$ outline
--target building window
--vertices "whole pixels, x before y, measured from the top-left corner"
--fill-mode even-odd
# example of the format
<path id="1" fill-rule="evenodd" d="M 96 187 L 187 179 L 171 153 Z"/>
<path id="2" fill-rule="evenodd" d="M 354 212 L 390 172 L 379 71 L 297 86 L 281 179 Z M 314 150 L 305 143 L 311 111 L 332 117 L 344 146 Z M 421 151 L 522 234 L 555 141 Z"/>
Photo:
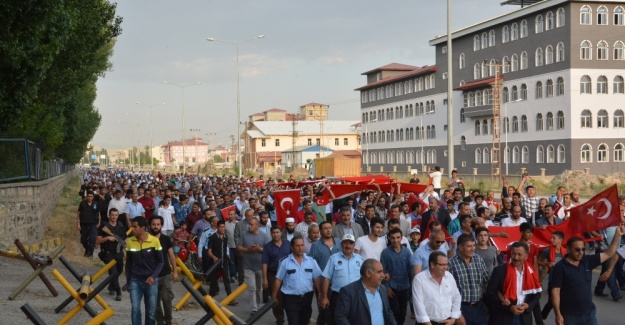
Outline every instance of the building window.
<path id="1" fill-rule="evenodd" d="M 460 111 L 460 123 L 465 123 L 466 119 L 465 118 L 465 111 L 463 107 Z"/>
<path id="2" fill-rule="evenodd" d="M 550 79 L 548 79 L 546 83 L 546 98 L 553 97 L 553 91 L 554 93 L 553 85 L 553 81 Z"/>
<path id="3" fill-rule="evenodd" d="M 504 117 L 503 126 L 503 133 L 509 133 L 510 127 L 510 122 L 508 117 Z"/>
<path id="4" fill-rule="evenodd" d="M 512 122 L 512 132 L 514 133 L 518 133 L 519 131 L 519 124 L 518 117 L 516 116 L 514 116 Z"/>
<path id="5" fill-rule="evenodd" d="M 607 42 L 604 41 L 600 41 L 597 46 L 597 59 L 600 60 L 607 60 L 608 58 L 608 47 Z"/>
<path id="6" fill-rule="evenodd" d="M 580 9 L 580 24 L 583 25 L 590 25 L 592 24 L 591 13 L 592 12 L 589 6 L 585 5 Z"/>
<path id="7" fill-rule="evenodd" d="M 476 80 L 481 78 L 481 69 L 479 63 L 476 63 L 474 66 L 474 79 L 476 79 Z"/>
<path id="8" fill-rule="evenodd" d="M 609 127 L 608 122 L 608 115 L 607 111 L 602 109 L 601 111 L 600 109 L 597 115 L 597 127 L 600 128 L 607 128 Z"/>
<path id="9" fill-rule="evenodd" d="M 536 150 L 536 163 L 544 163 L 544 149 L 542 145 L 539 145 Z"/>
<path id="10" fill-rule="evenodd" d="M 526 84 L 522 84 L 521 87 L 520 99 L 524 101 L 527 100 L 527 88 Z"/>
<path id="11" fill-rule="evenodd" d="M 261 147 L 266 147 L 266 139 L 261 139 Z"/>
<path id="12" fill-rule="evenodd" d="M 549 130 L 553 130 L 554 128 L 554 118 L 552 113 L 550 112 L 547 113 L 546 124 L 546 129 Z"/>
<path id="13" fill-rule="evenodd" d="M 560 144 L 557 149 L 557 163 L 565 163 L 566 159 L 565 153 L 565 149 L 564 145 Z"/>
<path id="14" fill-rule="evenodd" d="M 343 140 L 345 140 L 343 142 L 345 146 L 348 146 L 349 145 L 348 140 L 348 138 L 344 138 Z"/>
<path id="15" fill-rule="evenodd" d="M 589 144 L 585 144 L 583 145 L 582 145 L 580 153 L 581 155 L 581 163 L 591 163 L 592 161 L 592 148 Z"/>
<path id="16" fill-rule="evenodd" d="M 556 87 L 557 89 L 556 94 L 559 96 L 564 95 L 564 80 L 562 77 L 558 77 L 557 81 L 556 82 Z"/>
<path id="17" fill-rule="evenodd" d="M 488 64 L 489 70 L 489 76 L 495 76 L 496 64 L 496 63 L 495 59 L 491 59 L 489 65 Z"/>
<path id="18" fill-rule="evenodd" d="M 431 130 L 431 139 L 435 139 L 436 138 L 436 134 L 435 127 L 436 126 L 432 125 Z"/>
<path id="19" fill-rule="evenodd" d="M 608 162 L 608 148 L 606 144 L 601 144 L 598 146 L 597 155 L 597 161 L 600 162 Z"/>
<path id="20" fill-rule="evenodd" d="M 519 36 L 519 32 L 517 23 L 513 23 L 511 26 L 511 40 L 513 41 L 517 40 Z"/>
<path id="21" fill-rule="evenodd" d="M 527 146 L 523 146 L 522 149 L 521 162 L 524 164 L 528 164 L 529 162 L 530 157 L 529 156 L 529 149 Z"/>
<path id="22" fill-rule="evenodd" d="M 502 73 L 509 73 L 510 71 L 510 61 L 508 57 L 506 56 L 504 56 L 502 62 Z"/>
<path id="23" fill-rule="evenodd" d="M 613 118 L 614 124 L 614 128 L 623 128 L 625 127 L 624 120 L 624 114 L 623 110 L 619 109 L 617 109 L 614 114 L 614 120 Z"/>
<path id="24" fill-rule="evenodd" d="M 597 94 L 606 94 L 608 93 L 607 88 L 607 78 L 604 76 L 599 76 L 597 80 Z"/>
<path id="25" fill-rule="evenodd" d="M 489 47 L 495 46 L 496 41 L 496 37 L 495 32 L 494 30 L 490 30 L 489 35 Z"/>
<path id="26" fill-rule="evenodd" d="M 558 43 L 556 49 L 556 62 L 561 62 L 565 60 L 565 53 L 564 44 L 562 43 Z"/>
<path id="27" fill-rule="evenodd" d="M 474 51 L 476 51 L 480 49 L 480 39 L 479 35 L 475 35 L 474 38 Z"/>
<path id="28" fill-rule="evenodd" d="M 614 25 L 624 26 L 624 12 L 623 8 L 619 6 L 614 9 Z"/>
<path id="29" fill-rule="evenodd" d="M 556 27 L 563 27 L 565 24 L 565 12 L 563 8 L 559 8 L 557 11 L 556 18 Z"/>
<path id="30" fill-rule="evenodd" d="M 465 67 L 466 62 L 465 61 L 465 57 L 464 53 L 461 53 L 459 57 L 459 69 L 464 69 Z"/>
<path id="31" fill-rule="evenodd" d="M 521 54 L 520 69 L 523 70 L 528 68 L 528 56 L 526 52 L 522 52 Z"/>
<path id="32" fill-rule="evenodd" d="M 540 47 L 536 49 L 535 54 L 535 66 L 538 67 L 543 65 L 544 64 L 543 57 L 543 51 Z"/>
<path id="33" fill-rule="evenodd" d="M 616 60 L 624 60 L 624 51 L 625 47 L 623 42 L 621 41 L 617 41 L 614 45 L 614 52 L 613 59 Z"/>
<path id="34" fill-rule="evenodd" d="M 541 113 L 538 113 L 536 117 L 536 131 L 543 131 L 544 128 L 543 117 Z"/>
<path id="35" fill-rule="evenodd" d="M 484 62 L 482 62 L 481 65 L 481 77 L 483 78 L 488 77 L 488 64 Z"/>
<path id="36" fill-rule="evenodd" d="M 511 71 L 513 72 L 518 71 L 519 64 L 518 59 L 518 57 L 515 53 L 513 56 L 512 54 L 511 65 Z"/>
<path id="37" fill-rule="evenodd" d="M 481 125 L 479 120 L 478 119 L 475 123 L 475 135 L 478 136 L 481 134 Z"/>
<path id="38" fill-rule="evenodd" d="M 505 103 L 509 102 L 509 95 L 508 88 L 506 87 L 504 87 L 502 91 L 502 102 Z"/>
<path id="39" fill-rule="evenodd" d="M 555 163 L 555 151 L 553 146 L 551 145 L 550 144 L 547 148 L 547 163 Z"/>
<path id="40" fill-rule="evenodd" d="M 550 45 L 546 47 L 545 52 L 545 64 L 552 64 L 554 59 L 553 47 Z"/>
<path id="41" fill-rule="evenodd" d="M 513 85 L 511 89 L 511 101 L 513 101 L 513 102 L 518 100 L 518 89 L 516 85 Z"/>
<path id="42" fill-rule="evenodd" d="M 523 38 L 527 37 L 528 35 L 528 25 L 526 20 L 522 20 L 520 24 L 520 37 Z"/>
<path id="43" fill-rule="evenodd" d="M 521 122 L 521 132 L 527 132 L 528 130 L 528 124 L 527 117 L 526 115 L 522 115 Z"/>
<path id="44" fill-rule="evenodd" d="M 613 82 L 613 93 L 616 94 L 623 94 L 624 92 L 624 81 L 622 76 L 615 76 Z"/>
<path id="45" fill-rule="evenodd" d="M 461 146 L 461 150 L 466 150 L 466 138 L 465 136 L 461 136 L 461 140 L 460 142 Z"/>
<path id="46" fill-rule="evenodd" d="M 565 125 L 564 114 L 562 111 L 558 111 L 557 116 L 557 128 L 560 129 L 564 129 Z"/>
<path id="47" fill-rule="evenodd" d="M 622 143 L 619 143 L 615 145 L 614 150 L 614 161 L 617 162 L 621 162 L 625 161 L 625 157 L 624 152 L 625 154 L 625 148 Z"/>
<path id="48" fill-rule="evenodd" d="M 608 23 L 608 11 L 606 7 L 604 6 L 600 6 L 597 11 L 597 25 L 607 25 Z"/>
<path id="49" fill-rule="evenodd" d="M 591 94 L 592 92 L 591 80 L 589 76 L 585 75 L 581 77 L 580 82 L 580 93 L 583 94 Z"/>
<path id="50" fill-rule="evenodd" d="M 321 145 L 321 143 L 320 138 L 316 138 L 316 141 L 315 142 L 317 146 Z"/>
<path id="51" fill-rule="evenodd" d="M 515 146 L 512 151 L 512 163 L 518 164 L 520 161 L 520 152 L 518 147 L 516 146 Z"/>
<path id="52" fill-rule="evenodd" d="M 552 12 L 548 12 L 545 17 L 545 30 L 551 30 L 555 28 L 555 26 L 554 17 Z"/>
<path id="53" fill-rule="evenodd" d="M 280 146 L 280 139 L 275 139 L 275 146 L 278 147 Z"/>
<path id="54" fill-rule="evenodd" d="M 488 47 L 488 34 L 485 32 L 483 32 L 481 36 L 481 48 L 484 49 Z"/>
<path id="55" fill-rule="evenodd" d="M 544 26 L 543 19 L 542 15 L 538 15 L 535 20 L 535 32 L 536 34 L 541 33 L 544 31 Z"/>
<path id="56" fill-rule="evenodd" d="M 335 138 L 335 146 L 338 146 L 339 144 L 339 138 Z"/>
<path id="57" fill-rule="evenodd" d="M 309 138 L 307 140 L 307 145 L 310 146 L 312 145 L 312 140 L 313 139 Z"/>
<path id="58" fill-rule="evenodd" d="M 482 134 L 484 135 L 488 135 L 489 131 L 488 123 L 488 119 L 487 121 L 486 119 L 482 121 Z"/>
<path id="59" fill-rule="evenodd" d="M 581 116 L 581 128 L 592 128 L 592 113 L 587 109 L 586 109 L 582 111 Z"/>
<path id="60" fill-rule="evenodd" d="M 506 43 L 509 42 L 509 38 L 510 34 L 509 35 L 509 30 L 508 26 L 504 26 L 502 29 L 502 43 Z"/>
<path id="61" fill-rule="evenodd" d="M 543 97 L 543 86 L 541 81 L 538 81 L 536 84 L 535 92 L 536 96 L 536 99 L 539 99 Z"/>
<path id="62" fill-rule="evenodd" d="M 490 152 L 488 148 L 484 148 L 482 152 L 482 160 L 484 164 L 487 164 L 491 162 L 490 157 Z"/>
<path id="63" fill-rule="evenodd" d="M 586 40 L 581 43 L 580 52 L 580 58 L 583 60 L 591 60 L 592 58 L 592 46 L 590 42 Z"/>
<path id="64" fill-rule="evenodd" d="M 443 46 L 441 50 L 442 54 L 446 54 L 447 52 L 447 46 Z"/>

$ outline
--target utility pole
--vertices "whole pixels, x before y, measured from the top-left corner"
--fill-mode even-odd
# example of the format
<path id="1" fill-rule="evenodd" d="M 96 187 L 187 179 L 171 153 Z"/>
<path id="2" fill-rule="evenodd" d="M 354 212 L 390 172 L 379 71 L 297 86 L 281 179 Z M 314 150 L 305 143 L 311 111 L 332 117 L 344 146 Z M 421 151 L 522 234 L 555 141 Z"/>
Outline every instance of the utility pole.
<path id="1" fill-rule="evenodd" d="M 295 158 L 295 154 L 296 140 L 298 136 L 298 132 L 296 131 L 298 115 L 294 115 L 292 119 L 292 159 L 293 163 L 292 166 L 292 170 L 295 169 L 296 160 Z"/>

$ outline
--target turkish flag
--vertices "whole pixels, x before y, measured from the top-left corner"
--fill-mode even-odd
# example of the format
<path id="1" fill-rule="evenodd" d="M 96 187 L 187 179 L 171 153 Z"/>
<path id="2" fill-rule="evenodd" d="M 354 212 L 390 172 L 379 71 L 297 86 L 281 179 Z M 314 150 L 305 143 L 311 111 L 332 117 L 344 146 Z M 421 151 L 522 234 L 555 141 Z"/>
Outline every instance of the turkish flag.
<path id="1" fill-rule="evenodd" d="M 334 195 L 336 199 L 339 199 L 347 197 L 359 192 L 368 187 L 364 185 L 344 185 L 338 184 L 340 185 L 329 185 L 324 188 L 321 192 L 322 195 L 316 198 L 317 205 L 321 206 L 329 203 L 332 198 L 328 189 L 330 189 Z"/>
<path id="2" fill-rule="evenodd" d="M 575 233 L 590 232 L 604 229 L 611 226 L 618 226 L 621 222 L 620 209 L 618 197 L 618 190 L 616 184 L 606 190 L 598 194 L 584 204 L 569 209 L 571 222 L 569 224 L 571 231 Z"/>
<path id="3" fill-rule="evenodd" d="M 563 218 L 564 216 L 564 212 L 562 204 L 558 201 L 556 200 L 552 207 L 554 211 L 554 215 L 558 217 Z M 562 217 L 560 214 L 562 211 Z"/>
<path id="4" fill-rule="evenodd" d="M 276 218 L 279 226 L 285 229 L 286 225 L 285 219 L 291 217 L 296 219 L 298 210 L 300 197 L 300 190 L 284 190 L 280 191 L 274 191 L 274 202 L 276 213 Z"/>
<path id="5" fill-rule="evenodd" d="M 407 202 L 412 212 L 412 207 L 413 203 L 418 202 L 421 208 L 420 213 L 422 214 L 429 209 L 429 204 L 420 199 L 414 194 L 409 194 L 411 195 L 407 198 Z"/>
<path id="6" fill-rule="evenodd" d="M 233 205 L 227 207 L 220 210 L 222 216 L 225 222 L 226 221 L 229 219 L 229 211 L 235 211 L 236 214 L 236 205 L 233 204 Z"/>

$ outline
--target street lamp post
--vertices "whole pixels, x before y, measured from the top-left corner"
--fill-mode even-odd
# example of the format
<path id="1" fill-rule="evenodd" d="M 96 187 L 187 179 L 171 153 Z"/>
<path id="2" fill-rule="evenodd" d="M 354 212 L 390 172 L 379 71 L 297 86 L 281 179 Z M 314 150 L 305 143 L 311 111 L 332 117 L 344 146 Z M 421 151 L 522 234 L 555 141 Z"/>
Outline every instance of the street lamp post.
<path id="1" fill-rule="evenodd" d="M 236 59 L 237 81 L 237 155 L 238 173 L 238 177 L 241 178 L 242 176 L 241 150 L 241 142 L 240 138 L 241 134 L 240 129 L 241 120 L 240 109 L 240 80 L 239 57 L 239 46 L 245 43 L 258 39 L 264 38 L 263 33 L 257 36 L 241 42 L 234 42 L 213 38 L 211 37 L 207 38 L 207 41 L 212 42 L 220 42 L 230 44 L 236 46 Z"/>
<path id="2" fill-rule="evenodd" d="M 373 119 L 366 123 L 365 124 L 365 131 L 366 151 L 366 172 L 369 172 L 369 162 L 370 158 L 369 153 L 369 142 L 370 138 L 368 132 L 368 123 L 372 123 L 377 121 L 377 119 Z"/>
<path id="3" fill-rule="evenodd" d="M 187 87 L 195 85 L 201 85 L 202 83 L 203 82 L 198 82 L 181 85 L 172 83 L 167 81 L 163 81 L 164 84 L 166 84 L 178 87 L 181 89 L 182 99 L 182 146 L 183 150 L 182 154 L 183 174 L 183 175 L 186 174 L 185 155 L 185 117 L 184 102 L 185 104 L 184 89 Z"/>
<path id="4" fill-rule="evenodd" d="M 150 110 L 149 114 L 150 116 L 150 153 L 149 151 L 151 169 L 153 172 L 154 168 L 154 163 L 152 151 L 153 149 L 153 126 L 152 122 L 153 118 L 153 108 L 158 106 L 165 105 L 165 103 L 164 102 L 159 104 L 150 105 L 139 102 L 136 102 L 137 105 L 141 105 L 149 108 Z"/>

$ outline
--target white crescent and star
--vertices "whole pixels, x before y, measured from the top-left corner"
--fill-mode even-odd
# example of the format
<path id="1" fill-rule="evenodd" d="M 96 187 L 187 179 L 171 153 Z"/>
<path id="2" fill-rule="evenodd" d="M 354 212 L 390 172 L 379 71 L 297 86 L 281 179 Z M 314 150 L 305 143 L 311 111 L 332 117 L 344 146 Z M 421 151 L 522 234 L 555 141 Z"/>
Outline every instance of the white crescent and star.
<path id="1" fill-rule="evenodd" d="M 280 207 L 288 214 L 286 215 L 290 215 L 290 209 L 287 209 L 282 205 L 286 202 L 291 202 L 289 203 L 293 204 L 293 199 L 289 197 L 285 197 L 287 198 L 283 198 L 280 202 Z"/>
<path id="2" fill-rule="evenodd" d="M 610 216 L 612 208 L 612 205 L 610 201 L 606 198 L 601 198 L 601 199 L 597 201 L 597 204 L 602 202 L 603 203 L 604 203 L 607 209 L 607 212 L 602 216 L 597 216 L 596 218 L 601 220 L 606 219 Z M 587 214 L 590 215 L 594 216 L 594 214 L 597 210 L 596 211 L 593 205 L 592 207 L 587 210 Z"/>

